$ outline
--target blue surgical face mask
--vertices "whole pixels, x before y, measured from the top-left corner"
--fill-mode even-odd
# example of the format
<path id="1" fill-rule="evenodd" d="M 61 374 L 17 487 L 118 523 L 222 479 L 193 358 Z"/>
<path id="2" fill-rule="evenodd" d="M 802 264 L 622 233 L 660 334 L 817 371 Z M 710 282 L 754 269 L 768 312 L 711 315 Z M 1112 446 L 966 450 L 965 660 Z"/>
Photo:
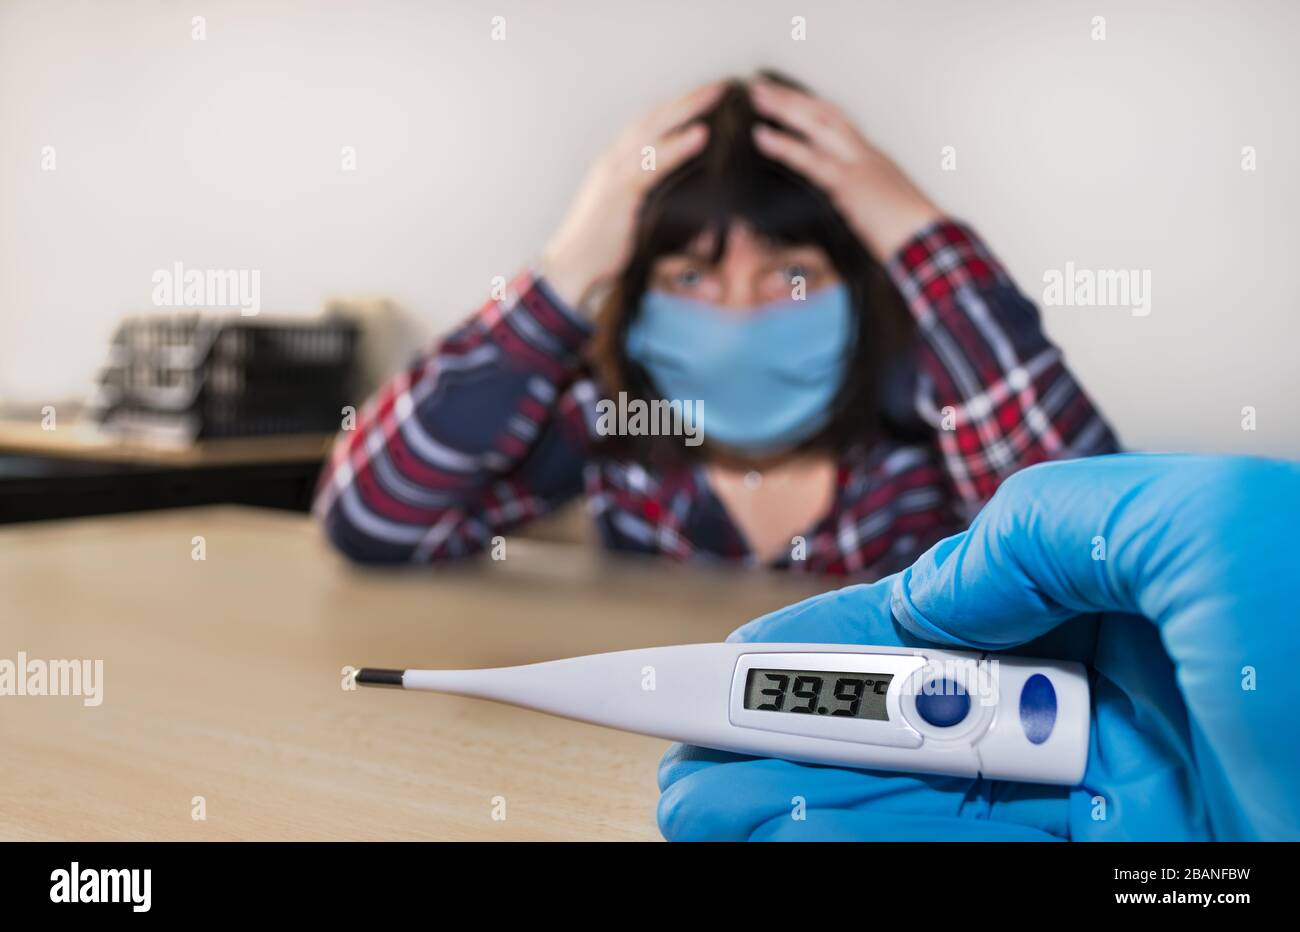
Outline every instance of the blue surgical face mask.
<path id="1" fill-rule="evenodd" d="M 843 380 L 854 332 L 849 293 L 843 283 L 814 292 L 804 300 L 786 300 L 747 310 L 727 309 L 657 291 L 647 292 L 626 338 L 626 354 L 643 367 L 664 399 L 701 403 L 703 438 L 752 455 L 797 445 L 824 428 L 831 417 L 831 404 Z"/>

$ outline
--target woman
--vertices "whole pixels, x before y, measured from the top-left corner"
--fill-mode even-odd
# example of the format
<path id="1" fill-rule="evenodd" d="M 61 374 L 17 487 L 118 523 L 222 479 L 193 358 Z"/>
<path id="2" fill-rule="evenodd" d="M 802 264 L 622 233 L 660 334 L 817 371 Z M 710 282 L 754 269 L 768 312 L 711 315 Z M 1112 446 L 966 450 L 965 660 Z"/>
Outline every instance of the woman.
<path id="1" fill-rule="evenodd" d="M 488 304 L 370 399 L 353 430 L 342 434 L 321 481 L 315 509 L 332 541 L 351 558 L 368 562 L 442 561 L 462 557 L 583 492 L 606 547 L 686 559 L 714 558 L 825 574 L 879 576 L 909 564 L 933 542 L 958 530 L 1008 475 L 1034 462 L 1115 451 L 1114 436 L 1042 332 L 1036 313 L 970 228 L 950 221 L 834 107 L 770 72 L 750 82 L 718 82 L 660 108 L 629 129 L 597 162 L 536 267 L 518 276 L 505 300 Z M 611 401 L 675 401 L 698 418 L 669 436 L 608 436 Z"/>

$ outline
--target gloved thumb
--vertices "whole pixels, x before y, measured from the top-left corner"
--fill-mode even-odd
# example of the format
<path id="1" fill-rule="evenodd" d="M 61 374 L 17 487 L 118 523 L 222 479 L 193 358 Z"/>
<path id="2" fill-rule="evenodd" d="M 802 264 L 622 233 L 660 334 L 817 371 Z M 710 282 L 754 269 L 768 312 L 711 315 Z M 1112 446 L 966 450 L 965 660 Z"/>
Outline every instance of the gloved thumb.
<path id="1" fill-rule="evenodd" d="M 1130 454 L 1038 465 L 1011 476 L 965 532 L 939 542 L 896 579 L 890 605 L 897 622 L 916 636 L 941 643 L 992 650 L 1008 648 L 1036 638 L 1075 614 L 1113 612 L 1144 616 L 1163 628 L 1176 618 L 1201 618 L 1208 612 L 1254 625 L 1263 619 L 1225 610 L 1244 597 L 1265 603 L 1248 608 L 1273 610 L 1279 589 L 1295 590 L 1292 573 L 1284 567 L 1291 531 L 1300 515 L 1300 469 L 1291 464 L 1244 458 Z M 1263 571 L 1267 585 L 1254 585 Z"/>

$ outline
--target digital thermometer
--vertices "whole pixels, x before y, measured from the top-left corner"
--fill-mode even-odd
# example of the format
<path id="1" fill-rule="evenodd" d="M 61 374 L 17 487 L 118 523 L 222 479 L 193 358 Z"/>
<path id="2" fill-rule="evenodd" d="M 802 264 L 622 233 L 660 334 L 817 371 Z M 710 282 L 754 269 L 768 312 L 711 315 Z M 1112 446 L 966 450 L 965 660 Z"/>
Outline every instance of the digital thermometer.
<path id="1" fill-rule="evenodd" d="M 591 655 L 514 667 L 462 670 L 358 670 L 357 684 L 434 691 L 495 700 L 595 724 L 731 752 L 841 766 L 1071 785 L 1081 782 L 1086 764 L 1090 729 L 1090 692 L 1085 668 L 1075 663 L 923 648 L 777 643 L 721 643 L 672 646 Z"/>

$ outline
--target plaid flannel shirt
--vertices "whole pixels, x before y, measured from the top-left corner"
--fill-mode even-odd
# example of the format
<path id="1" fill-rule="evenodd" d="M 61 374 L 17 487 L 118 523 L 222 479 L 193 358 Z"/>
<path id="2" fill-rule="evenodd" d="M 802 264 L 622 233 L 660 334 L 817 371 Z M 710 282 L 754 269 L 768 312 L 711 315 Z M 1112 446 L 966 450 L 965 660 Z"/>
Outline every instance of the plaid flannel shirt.
<path id="1" fill-rule="evenodd" d="M 314 510 L 332 542 L 349 557 L 362 562 L 433 562 L 457 559 L 487 548 L 491 540 L 583 494 L 606 547 L 672 557 L 758 563 L 698 465 L 662 470 L 604 452 L 596 427 L 596 403 L 604 396 L 584 365 L 582 351 L 593 327 L 556 297 L 541 276 L 525 271 L 514 280 L 503 302 L 491 301 L 378 391 L 359 411 L 355 428 L 340 434 L 320 480 Z M 771 565 L 795 571 L 874 578 L 905 567 L 937 540 L 957 531 L 1012 472 L 1041 461 L 1114 452 L 1116 438 L 1042 331 L 1038 315 L 972 229 L 944 220 L 914 236 L 885 267 L 917 324 L 915 413 L 933 429 L 933 441 L 908 444 L 869 437 L 840 457 L 834 503 L 826 515 L 803 533 L 802 559 L 785 556 Z"/>

